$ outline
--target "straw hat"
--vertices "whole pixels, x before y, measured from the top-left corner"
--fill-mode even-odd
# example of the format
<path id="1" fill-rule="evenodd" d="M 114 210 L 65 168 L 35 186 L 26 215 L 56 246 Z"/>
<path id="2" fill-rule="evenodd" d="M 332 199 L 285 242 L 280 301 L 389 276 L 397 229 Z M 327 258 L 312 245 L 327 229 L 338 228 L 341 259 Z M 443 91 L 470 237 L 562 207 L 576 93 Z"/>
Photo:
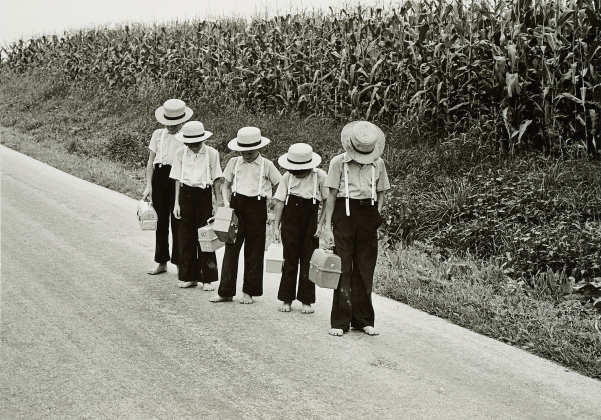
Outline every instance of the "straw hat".
<path id="1" fill-rule="evenodd" d="M 186 106 L 184 101 L 177 99 L 169 99 L 164 104 L 164 105 L 156 109 L 155 116 L 158 122 L 164 125 L 177 125 L 185 122 L 189 120 L 193 114 L 193 112 L 190 108 Z"/>
<path id="2" fill-rule="evenodd" d="M 196 143 L 201 142 L 209 138 L 213 133 L 204 129 L 204 125 L 198 121 L 190 121 L 184 124 L 180 132 L 175 135 L 175 138 L 180 141 L 186 143 Z"/>
<path id="3" fill-rule="evenodd" d="M 281 167 L 288 170 L 298 170 L 311 169 L 316 167 L 320 164 L 322 159 L 318 154 L 313 152 L 312 148 L 309 144 L 303 143 L 297 143 L 292 145 L 291 145 L 287 153 L 279 157 L 278 162 Z"/>
<path id="4" fill-rule="evenodd" d="M 366 121 L 354 121 L 344 126 L 341 133 L 341 140 L 343 148 L 352 159 L 361 164 L 370 164 L 374 162 L 379 158 L 383 151 L 385 143 L 385 136 L 382 130 L 374 124 Z"/>
<path id="5" fill-rule="evenodd" d="M 239 130 L 235 139 L 231 140 L 228 144 L 228 148 L 235 151 L 250 151 L 259 149 L 265 146 L 270 143 L 269 139 L 261 136 L 261 132 L 259 128 L 255 127 L 244 127 Z"/>

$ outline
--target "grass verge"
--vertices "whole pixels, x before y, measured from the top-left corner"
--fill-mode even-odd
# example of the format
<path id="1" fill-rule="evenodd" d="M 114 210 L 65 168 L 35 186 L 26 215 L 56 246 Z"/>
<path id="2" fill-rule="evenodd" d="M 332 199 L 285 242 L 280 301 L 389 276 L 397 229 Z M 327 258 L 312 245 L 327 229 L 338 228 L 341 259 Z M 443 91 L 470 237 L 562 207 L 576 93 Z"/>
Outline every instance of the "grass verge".
<path id="1" fill-rule="evenodd" d="M 509 272 L 502 258 L 477 258 L 450 248 L 439 249 L 416 242 L 412 246 L 390 245 L 384 237 L 380 250 L 374 288 L 376 292 L 465 327 L 554 361 L 591 377 L 601 379 L 601 334 L 598 328 L 599 316 L 587 299 L 578 295 L 551 296 L 542 289 L 533 288 L 525 279 L 508 277 Z M 3 75 L 0 87 L 0 125 L 1 143 L 76 176 L 136 198 L 140 198 L 145 182 L 144 164 L 147 158 L 147 144 L 153 130 L 158 127 L 153 110 L 173 93 L 154 90 L 127 92 L 100 92 L 78 89 L 35 74 L 20 76 Z M 478 187 L 481 200 L 473 200 L 474 208 L 487 197 L 493 200 L 499 185 L 474 182 L 481 174 L 475 170 L 466 176 L 462 168 L 467 166 L 495 172 L 503 165 L 508 172 L 519 170 L 520 166 L 532 168 L 531 162 L 489 162 L 467 145 L 463 148 L 442 144 L 431 146 L 403 141 L 401 134 L 391 132 L 385 157 L 391 168 L 391 176 L 396 186 L 388 205 L 390 220 L 411 196 L 422 202 L 461 208 L 462 196 L 476 196 L 463 190 Z M 343 123 L 320 119 L 301 119 L 294 116 L 283 117 L 266 114 L 252 114 L 230 105 L 218 109 L 203 107 L 202 101 L 193 106 L 195 116 L 215 133 L 208 143 L 220 150 L 223 164 L 231 157 L 226 145 L 241 126 L 258 125 L 272 141 L 266 153 L 271 159 L 286 151 L 291 143 L 305 141 L 322 153 L 324 163 L 341 151 L 339 133 Z M 537 172 L 549 177 L 556 163 L 538 160 Z M 557 197 L 566 196 L 571 186 L 558 183 Z M 440 208 L 441 215 L 425 215 L 438 221 L 449 209 Z M 433 193 L 437 185 L 444 186 L 439 192 Z"/>

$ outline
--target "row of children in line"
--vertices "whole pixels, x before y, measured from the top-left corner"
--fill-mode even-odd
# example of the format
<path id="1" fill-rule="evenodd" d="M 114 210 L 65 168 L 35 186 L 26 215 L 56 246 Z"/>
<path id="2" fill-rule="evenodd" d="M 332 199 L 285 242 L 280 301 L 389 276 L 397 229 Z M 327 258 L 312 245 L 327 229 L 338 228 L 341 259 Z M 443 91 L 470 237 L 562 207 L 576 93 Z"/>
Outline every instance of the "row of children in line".
<path id="1" fill-rule="evenodd" d="M 194 112 L 179 99 L 170 99 L 155 111 L 156 120 L 166 128 L 154 131 L 149 147 L 150 153 L 147 168 L 147 186 L 142 199 L 151 198 L 158 216 L 155 257 L 158 266 L 148 274 L 166 273 L 168 260 L 178 267 L 179 287 L 188 288 L 203 282 L 203 290 L 215 290 L 211 283 L 218 281 L 217 259 L 214 252 L 201 252 L 197 232 L 212 216 L 214 195 L 218 206 L 232 207 L 238 218 L 238 232 L 234 243 L 226 243 L 217 297 L 210 298 L 211 302 L 231 301 L 236 293 L 239 253 L 245 242 L 242 303 L 253 303 L 253 297 L 263 295 L 263 269 L 267 220 L 267 202 L 275 185 L 275 236 L 283 244 L 284 262 L 278 297 L 283 303 L 279 310 L 289 312 L 294 299 L 301 301 L 303 313 L 312 313 L 315 300 L 315 286 L 309 279 L 309 261 L 322 236 L 327 245 L 334 244 L 334 251 L 341 259 L 342 273 L 333 298 L 330 335 L 340 335 L 352 328 L 361 329 L 371 336 L 376 334 L 371 296 L 378 247 L 377 230 L 382 222 L 381 214 L 385 193 L 390 187 L 384 163 L 381 157 L 385 141 L 384 133 L 371 122 L 357 121 L 347 124 L 341 132 L 341 141 L 345 152 L 331 159 L 328 174 L 318 168 L 322 158 L 306 143 L 296 143 L 277 161 L 287 172 L 282 176 L 273 163 L 259 154 L 259 150 L 271 142 L 255 127 L 243 127 L 228 144 L 229 149 L 240 152 L 241 156 L 231 158 L 222 173 L 218 151 L 204 143 L 212 135 L 199 121 L 189 121 Z M 172 250 L 169 254 L 169 224 L 172 230 Z M 319 203 L 324 200 L 323 212 L 318 216 Z"/>

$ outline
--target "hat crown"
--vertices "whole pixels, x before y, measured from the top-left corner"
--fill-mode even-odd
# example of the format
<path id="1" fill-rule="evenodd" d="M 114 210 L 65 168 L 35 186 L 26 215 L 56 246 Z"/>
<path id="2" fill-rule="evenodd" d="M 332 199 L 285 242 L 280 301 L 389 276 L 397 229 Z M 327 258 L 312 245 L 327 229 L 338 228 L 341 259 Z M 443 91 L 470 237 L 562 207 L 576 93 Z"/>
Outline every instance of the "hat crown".
<path id="1" fill-rule="evenodd" d="M 184 101 L 177 99 L 169 99 L 164 103 L 163 108 L 164 117 L 168 119 L 178 119 L 184 117 L 186 113 L 186 106 Z"/>
<path id="2" fill-rule="evenodd" d="M 351 133 L 350 138 L 352 145 L 360 152 L 365 153 L 369 153 L 373 151 L 379 138 L 379 132 L 376 126 L 366 121 L 361 121 L 354 126 Z"/>
<path id="3" fill-rule="evenodd" d="M 290 146 L 288 152 L 287 158 L 290 163 L 297 164 L 303 164 L 311 162 L 313 157 L 313 151 L 312 147 L 308 144 L 304 143 L 297 143 Z"/>
<path id="4" fill-rule="evenodd" d="M 259 128 L 255 127 L 244 127 L 239 129 L 237 135 L 237 142 L 239 146 L 244 147 L 248 147 L 256 145 L 261 143 L 261 132 Z"/>
<path id="5" fill-rule="evenodd" d="M 205 131 L 203 123 L 196 121 L 191 121 L 184 124 L 181 131 L 184 139 L 189 138 L 194 138 L 199 137 L 205 134 Z"/>

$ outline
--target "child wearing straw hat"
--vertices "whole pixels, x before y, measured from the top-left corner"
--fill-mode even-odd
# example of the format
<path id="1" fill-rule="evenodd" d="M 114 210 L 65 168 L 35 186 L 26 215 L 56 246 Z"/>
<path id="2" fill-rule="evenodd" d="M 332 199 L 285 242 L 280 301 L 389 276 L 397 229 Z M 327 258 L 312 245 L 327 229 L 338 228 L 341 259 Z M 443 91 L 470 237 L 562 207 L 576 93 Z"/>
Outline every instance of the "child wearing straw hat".
<path id="1" fill-rule="evenodd" d="M 279 309 L 283 312 L 290 312 L 292 303 L 296 298 L 301 302 L 302 306 L 301 312 L 306 314 L 315 312 L 311 306 L 315 301 L 315 284 L 309 280 L 310 261 L 313 252 L 319 245 L 319 238 L 325 218 L 325 211 L 322 212 L 318 222 L 319 205 L 323 198 L 327 197 L 327 190 L 325 186 L 326 172 L 317 168 L 321 162 L 321 157 L 313 151 L 309 144 L 297 143 L 291 146 L 286 154 L 282 155 L 278 160 L 279 165 L 288 171 L 283 175 L 274 197 L 276 201 L 275 208 L 275 236 L 277 240 L 282 239 L 284 263 L 278 294 L 278 299 L 283 302 Z M 298 293 L 297 290 L 297 274 L 298 276 Z"/>
<path id="2" fill-rule="evenodd" d="M 259 127 L 244 127 L 239 130 L 236 137 L 227 144 L 231 150 L 241 152 L 241 156 L 230 159 L 223 173 L 224 178 L 222 193 L 225 206 L 231 206 L 238 218 L 238 231 L 234 243 L 226 243 L 222 267 L 221 279 L 217 296 L 211 297 L 210 302 L 231 301 L 236 292 L 236 284 L 238 272 L 238 261 L 241 248 L 245 243 L 244 265 L 243 296 L 240 303 L 248 304 L 253 303 L 253 297 L 263 295 L 263 271 L 267 218 L 267 201 L 272 195 L 272 188 L 280 182 L 281 175 L 273 163 L 260 155 L 259 150 L 267 145 L 271 140 L 262 136 Z"/>
<path id="3" fill-rule="evenodd" d="M 218 280 L 217 260 L 214 252 L 202 252 L 198 239 L 198 229 L 206 225 L 213 212 L 213 204 L 212 197 L 214 192 L 217 203 L 221 202 L 219 195 L 222 173 L 218 151 L 205 144 L 205 140 L 211 137 L 212 133 L 205 130 L 203 124 L 197 121 L 191 121 L 183 125 L 181 132 L 176 135 L 176 139 L 184 143 L 185 147 L 180 148 L 175 155 L 170 175 L 175 180 L 176 186 L 174 210 L 174 215 L 179 221 L 179 287 L 184 288 L 195 287 L 199 282 L 203 282 L 203 290 L 208 291 L 215 290 L 211 283 Z"/>
<path id="4" fill-rule="evenodd" d="M 384 205 L 385 192 L 390 186 L 384 162 L 380 156 L 384 150 L 385 136 L 381 129 L 372 123 L 364 121 L 355 121 L 346 125 L 341 132 L 341 140 L 345 153 L 338 155 L 331 160 L 325 185 L 330 189 L 325 208 L 326 217 L 323 235 L 327 244 L 334 242 L 334 252 L 341 257 L 342 269 L 338 287 L 334 292 L 331 315 L 330 335 L 339 336 L 348 331 L 350 327 L 362 330 L 369 335 L 377 335 L 374 325 L 375 316 L 371 298 L 374 271 L 378 252 L 378 244 L 377 231 L 382 222 L 381 212 Z"/>
<path id="5" fill-rule="evenodd" d="M 156 109 L 155 114 L 157 121 L 165 126 L 165 128 L 154 130 L 149 146 L 150 151 L 146 173 L 146 187 L 143 193 L 143 200 L 150 198 L 158 216 L 156 234 L 154 259 L 158 265 L 147 274 L 155 275 L 167 272 L 167 262 L 171 261 L 173 265 L 178 265 L 178 228 L 177 221 L 172 213 L 175 199 L 175 181 L 169 177 L 174 156 L 181 145 L 175 138 L 182 125 L 191 118 L 193 111 L 186 106 L 184 102 L 178 99 L 169 99 L 160 107 Z M 172 246 L 171 257 L 169 251 L 169 228 L 171 224 Z"/>

